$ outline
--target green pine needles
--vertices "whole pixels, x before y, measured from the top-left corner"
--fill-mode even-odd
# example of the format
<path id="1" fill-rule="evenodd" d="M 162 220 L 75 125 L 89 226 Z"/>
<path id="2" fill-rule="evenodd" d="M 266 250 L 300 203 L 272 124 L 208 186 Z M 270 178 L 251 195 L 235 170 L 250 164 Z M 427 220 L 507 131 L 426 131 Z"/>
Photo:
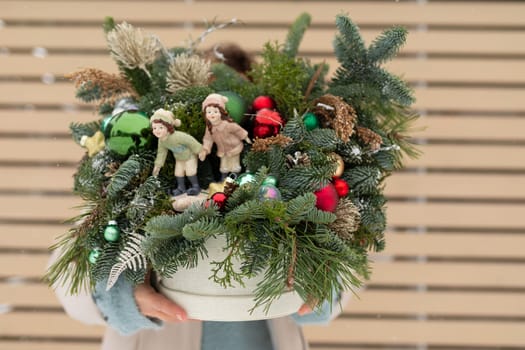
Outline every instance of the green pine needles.
<path id="1" fill-rule="evenodd" d="M 266 310 L 282 293 L 293 290 L 305 301 L 331 301 L 341 292 L 358 288 L 368 277 L 371 269 L 367 252 L 384 250 L 387 219 L 385 210 L 387 201 L 383 193 L 387 177 L 403 166 L 404 157 L 419 154 L 408 136 L 416 114 L 409 108 L 414 101 L 413 90 L 402 80 L 381 66 L 396 56 L 406 40 L 407 31 L 399 26 L 385 30 L 367 47 L 356 25 L 345 15 L 337 16 L 334 52 L 340 64 L 331 80 L 326 75 L 328 68 L 324 63 L 313 64 L 299 56 L 299 46 L 311 22 L 310 14 L 303 14 L 292 24 L 284 44 L 270 42 L 264 45 L 259 59 L 247 72 L 239 72 L 225 62 L 212 64 L 191 56 L 201 54 L 195 44 L 188 48 L 164 48 L 155 36 L 150 36 L 126 23 L 116 24 L 111 17 L 105 20 L 104 27 L 111 55 L 120 71 L 118 77 L 92 68 L 72 75 L 80 100 L 96 103 L 101 118 L 90 123 L 71 123 L 71 131 L 77 144 L 103 132 L 105 144 L 89 145 L 89 154 L 82 158 L 74 178 L 74 193 L 83 199 L 82 214 L 70 221 L 71 228 L 52 248 L 59 250 L 59 258 L 50 268 L 46 276 L 50 284 L 67 284 L 73 294 L 102 282 L 109 288 L 121 277 L 140 284 L 152 270 L 162 279 L 169 278 L 182 269 L 193 269 L 208 255 L 207 240 L 225 236 L 224 258 L 213 262 L 208 278 L 225 288 L 243 284 L 249 277 L 263 276 L 255 290 L 254 307 Z M 170 152 L 158 176 L 152 176 L 158 140 L 143 142 L 151 132 L 148 128 L 134 129 L 122 116 L 118 101 L 126 97 L 131 103 L 128 118 L 144 124 L 143 114 L 133 114 L 137 109 L 150 117 L 159 107 L 168 110 L 182 123 L 176 129 L 191 135 L 200 142 L 207 128 L 202 113 L 202 102 L 211 93 L 236 94 L 243 102 L 234 107 L 248 106 L 238 122 L 248 132 L 253 144 L 245 143 L 241 156 L 242 170 L 237 179 L 229 178 L 223 183 L 219 169 L 219 156 L 213 152 L 198 165 L 198 179 L 203 192 L 180 209 L 180 198 L 169 196 L 176 180 L 173 171 L 176 161 Z M 265 126 L 276 130 L 262 137 L 256 133 L 258 110 L 251 104 L 259 95 L 271 101 L 281 120 Z M 178 56 L 201 66 L 191 68 L 198 72 L 209 66 L 210 81 L 204 86 L 173 65 Z M 177 76 L 177 89 L 167 89 L 174 81 Z M 115 134 L 107 133 L 110 124 Z"/>

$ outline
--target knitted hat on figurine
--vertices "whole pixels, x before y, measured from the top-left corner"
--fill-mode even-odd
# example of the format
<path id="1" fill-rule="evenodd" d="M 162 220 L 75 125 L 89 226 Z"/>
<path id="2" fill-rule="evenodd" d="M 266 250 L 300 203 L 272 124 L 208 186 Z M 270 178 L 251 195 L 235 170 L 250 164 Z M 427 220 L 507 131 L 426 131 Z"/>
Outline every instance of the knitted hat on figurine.
<path id="1" fill-rule="evenodd" d="M 175 119 L 173 113 L 170 111 L 160 108 L 159 110 L 158 108 L 150 118 L 150 122 L 152 123 L 157 120 L 160 120 L 165 122 L 176 127 L 180 127 L 181 123 L 180 119 Z"/>
<path id="2" fill-rule="evenodd" d="M 228 100 L 228 98 L 219 94 L 215 93 L 208 95 L 204 101 L 202 103 L 202 108 L 203 112 L 206 108 L 206 107 L 213 104 L 213 105 L 217 105 L 221 107 L 223 109 L 225 109 L 225 105 Z"/>

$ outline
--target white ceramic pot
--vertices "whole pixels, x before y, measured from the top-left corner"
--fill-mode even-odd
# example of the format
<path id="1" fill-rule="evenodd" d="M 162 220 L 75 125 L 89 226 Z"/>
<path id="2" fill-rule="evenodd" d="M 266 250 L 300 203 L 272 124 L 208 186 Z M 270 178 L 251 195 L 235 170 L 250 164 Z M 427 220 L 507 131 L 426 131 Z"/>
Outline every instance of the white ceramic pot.
<path id="1" fill-rule="evenodd" d="M 201 320 L 216 321 L 237 321 L 256 320 L 274 318 L 289 315 L 297 311 L 304 302 L 295 291 L 284 292 L 280 298 L 273 301 L 268 311 L 262 306 L 250 311 L 255 304 L 254 299 L 254 291 L 259 281 L 263 278 L 262 274 L 253 278 L 244 280 L 245 287 L 239 286 L 224 288 L 210 279 L 214 265 L 210 262 L 223 260 L 227 253 L 223 249 L 226 245 L 226 238 L 221 235 L 216 238 L 212 237 L 205 242 L 209 256 L 199 260 L 198 266 L 190 269 L 180 269 L 171 278 L 161 280 L 159 287 L 162 293 L 185 309 L 189 318 Z"/>

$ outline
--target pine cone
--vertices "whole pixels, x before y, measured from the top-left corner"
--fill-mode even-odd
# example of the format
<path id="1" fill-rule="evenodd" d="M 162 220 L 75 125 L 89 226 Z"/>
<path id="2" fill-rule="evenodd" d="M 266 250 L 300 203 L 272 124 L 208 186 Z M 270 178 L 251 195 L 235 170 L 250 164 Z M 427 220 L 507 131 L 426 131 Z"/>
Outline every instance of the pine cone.
<path id="1" fill-rule="evenodd" d="M 358 126 L 356 129 L 357 129 L 357 134 L 360 140 L 364 143 L 368 145 L 369 145 L 371 150 L 375 151 L 379 149 L 382 143 L 382 137 L 373 131 L 367 128 Z"/>
<path id="2" fill-rule="evenodd" d="M 354 127 L 357 122 L 357 114 L 353 107 L 348 104 L 340 97 L 328 94 L 327 94 L 313 101 L 315 106 L 313 112 L 320 120 L 322 127 L 334 129 L 338 137 L 345 142 L 348 142 L 354 131 Z"/>

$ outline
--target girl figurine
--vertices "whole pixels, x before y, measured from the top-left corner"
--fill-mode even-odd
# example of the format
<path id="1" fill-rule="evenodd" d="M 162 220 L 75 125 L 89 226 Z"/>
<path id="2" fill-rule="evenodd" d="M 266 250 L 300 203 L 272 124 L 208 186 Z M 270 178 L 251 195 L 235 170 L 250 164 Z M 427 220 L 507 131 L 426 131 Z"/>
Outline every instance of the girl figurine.
<path id="1" fill-rule="evenodd" d="M 150 119 L 153 134 L 158 138 L 158 147 L 156 159 L 154 163 L 153 176 L 157 176 L 160 170 L 164 165 L 168 151 L 173 153 L 175 160 L 175 166 L 174 173 L 176 178 L 177 188 L 171 193 L 175 196 L 185 193 L 191 196 L 198 195 L 201 190 L 198 182 L 197 173 L 198 160 L 197 156 L 202 149 L 202 145 L 192 136 L 186 133 L 179 131 L 175 131 L 175 127 L 180 126 L 181 122 L 179 119 L 175 119 L 172 112 L 163 109 L 159 109 L 154 112 Z M 186 190 L 185 180 L 185 176 L 188 178 L 192 186 Z"/>
<path id="2" fill-rule="evenodd" d="M 217 145 L 217 155 L 220 159 L 220 170 L 223 180 L 231 173 L 238 173 L 241 171 L 240 156 L 244 146 L 243 142 L 252 143 L 248 136 L 248 132 L 230 118 L 226 110 L 225 105 L 228 100 L 228 98 L 219 94 L 214 93 L 207 96 L 202 105 L 202 110 L 207 126 L 203 140 L 203 147 L 199 154 L 199 158 L 202 162 L 210 152 L 214 143 Z"/>

